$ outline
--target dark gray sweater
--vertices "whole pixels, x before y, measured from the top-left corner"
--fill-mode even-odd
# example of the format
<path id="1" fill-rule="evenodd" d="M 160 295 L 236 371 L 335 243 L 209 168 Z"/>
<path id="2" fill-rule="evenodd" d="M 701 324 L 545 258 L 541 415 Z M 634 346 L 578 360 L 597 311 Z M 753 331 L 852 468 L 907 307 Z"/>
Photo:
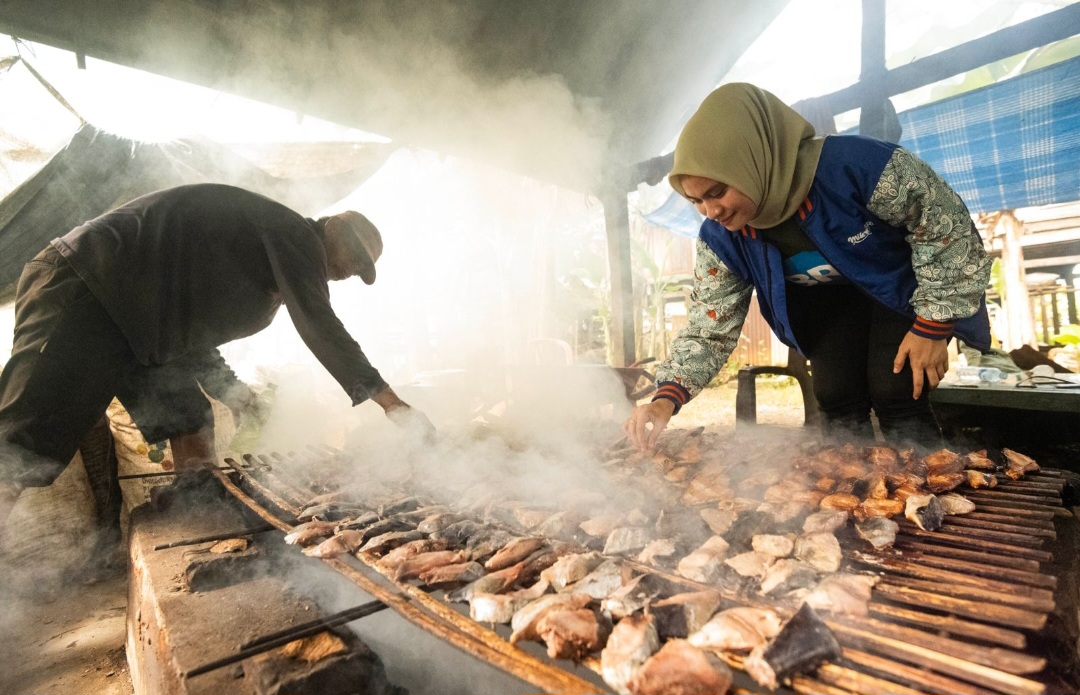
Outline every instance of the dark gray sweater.
<path id="1" fill-rule="evenodd" d="M 194 351 L 201 351 L 253 334 L 267 327 L 283 302 L 305 344 L 357 404 L 387 386 L 335 314 L 329 300 L 327 264 L 322 232 L 316 223 L 267 198 L 238 188 L 216 184 L 193 184 L 147 194 L 82 225 L 52 243 L 63 254 L 123 332 L 140 362 L 147 365 L 161 364 Z"/>

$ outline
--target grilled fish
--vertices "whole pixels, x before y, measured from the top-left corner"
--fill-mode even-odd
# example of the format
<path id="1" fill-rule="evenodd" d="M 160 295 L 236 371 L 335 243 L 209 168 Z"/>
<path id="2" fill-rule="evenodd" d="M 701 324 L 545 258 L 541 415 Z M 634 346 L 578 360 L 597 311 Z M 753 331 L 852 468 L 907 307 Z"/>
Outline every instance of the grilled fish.
<path id="1" fill-rule="evenodd" d="M 825 577 L 817 586 L 806 595 L 805 600 L 806 604 L 815 609 L 840 614 L 863 616 L 867 615 L 873 587 L 880 579 L 875 576 L 845 573 L 840 573 Z"/>
<path id="2" fill-rule="evenodd" d="M 527 558 L 542 547 L 546 542 L 544 538 L 536 537 L 528 537 L 526 538 L 517 538 L 509 542 L 484 563 L 485 569 L 490 571 L 503 569 L 513 565 Z"/>
<path id="3" fill-rule="evenodd" d="M 676 569 L 677 573 L 689 579 L 705 583 L 712 583 L 719 577 L 723 569 L 723 561 L 728 549 L 729 545 L 724 539 L 718 536 L 713 536 L 700 547 L 679 561 Z"/>
<path id="4" fill-rule="evenodd" d="M 940 529 L 942 524 L 944 515 L 942 507 L 937 497 L 931 494 L 913 495 L 906 499 L 905 516 L 920 528 L 926 531 L 936 531 Z"/>
<path id="5" fill-rule="evenodd" d="M 614 627 L 601 654 L 601 673 L 605 682 L 622 695 L 631 695 L 629 684 L 641 666 L 661 647 L 653 616 L 638 614 L 624 617 Z"/>
<path id="6" fill-rule="evenodd" d="M 688 637 L 690 644 L 699 648 L 731 652 L 746 652 L 764 645 L 779 632 L 781 625 L 781 618 L 771 609 L 747 607 L 740 606 L 721 611 L 708 620 L 703 626 Z"/>
<path id="7" fill-rule="evenodd" d="M 744 663 L 745 671 L 760 685 L 771 690 L 777 689 L 780 683 L 791 676 L 811 671 L 824 662 L 838 660 L 841 656 L 841 648 L 832 632 L 810 606 L 804 603 L 796 614 L 785 624 L 772 642 L 765 646 L 759 646 L 752 651 Z"/>
<path id="8" fill-rule="evenodd" d="M 512 633 L 509 640 L 512 645 L 524 640 L 535 640 L 538 636 L 537 627 L 541 619 L 549 611 L 556 609 L 576 609 L 583 608 L 592 601 L 592 597 L 581 594 L 564 593 L 543 596 L 528 604 L 515 613 L 511 621 Z"/>
<path id="9" fill-rule="evenodd" d="M 303 554 L 310 557 L 325 558 L 331 558 L 354 552 L 363 542 L 363 531 L 347 530 L 338 533 L 317 545 L 305 548 Z"/>
<path id="10" fill-rule="evenodd" d="M 447 550 L 438 550 L 419 553 L 400 562 L 397 566 L 394 576 L 395 581 L 403 581 L 420 577 L 423 574 L 440 567 L 461 562 L 460 552 Z"/>
<path id="11" fill-rule="evenodd" d="M 389 569 L 395 569 L 405 561 L 419 554 L 446 549 L 446 541 L 435 541 L 428 538 L 423 538 L 418 540 L 410 541 L 388 552 L 376 563 L 380 566 Z"/>
<path id="12" fill-rule="evenodd" d="M 898 524 L 890 519 L 882 517 L 872 517 L 856 523 L 855 530 L 859 537 L 869 542 L 875 549 L 880 550 L 889 547 L 895 542 L 896 534 L 899 528 Z"/>
<path id="13" fill-rule="evenodd" d="M 732 682 L 732 673 L 729 667 L 715 655 L 697 648 L 685 640 L 674 639 L 668 641 L 658 652 L 648 659 L 634 675 L 629 685 L 630 691 L 635 695 L 686 695 L 726 693 Z"/>
<path id="14" fill-rule="evenodd" d="M 842 552 L 838 541 L 832 533 L 814 533 L 803 535 L 797 538 L 795 544 L 794 556 L 798 559 L 806 562 L 819 571 L 824 572 L 834 572 L 839 569 L 842 559 Z"/>
<path id="15" fill-rule="evenodd" d="M 546 643 L 548 656 L 552 658 L 564 658 L 579 661 L 593 652 L 601 648 L 611 631 L 610 621 L 592 609 L 586 608 L 572 609 L 567 608 L 547 611 L 536 624 L 536 633 Z"/>
<path id="16" fill-rule="evenodd" d="M 284 538 L 286 544 L 307 545 L 311 542 L 317 539 L 332 535 L 337 522 L 325 521 L 310 521 L 297 526 L 288 534 Z"/>
<path id="17" fill-rule="evenodd" d="M 716 611 L 721 602 L 721 596 L 719 592 L 708 590 L 702 591 L 680 593 L 652 604 L 650 611 L 656 619 L 658 634 L 663 638 L 677 637 L 682 638 L 700 629 Z"/>

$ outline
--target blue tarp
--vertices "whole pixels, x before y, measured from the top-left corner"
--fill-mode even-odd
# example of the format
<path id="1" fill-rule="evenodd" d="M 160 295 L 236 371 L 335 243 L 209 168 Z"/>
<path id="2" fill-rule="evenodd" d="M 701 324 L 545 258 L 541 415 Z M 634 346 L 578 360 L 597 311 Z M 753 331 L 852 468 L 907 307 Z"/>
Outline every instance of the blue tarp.
<path id="1" fill-rule="evenodd" d="M 704 217 L 683 197 L 672 191 L 663 204 L 653 212 L 643 215 L 643 219 L 650 225 L 668 229 L 679 236 L 696 237 Z"/>
<path id="2" fill-rule="evenodd" d="M 1080 201 L 1080 58 L 1075 58 L 973 91 L 897 114 L 902 128 L 900 144 L 930 164 L 958 192 L 972 213 Z M 673 192 L 658 209 L 643 216 L 648 223 L 684 236 L 696 236 L 702 218 L 684 198 Z"/>
<path id="3" fill-rule="evenodd" d="M 1027 73 L 986 87 L 898 114 L 903 132 L 899 143 L 929 163 L 963 197 L 971 212 L 988 212 L 1080 200 L 1080 57 Z"/>

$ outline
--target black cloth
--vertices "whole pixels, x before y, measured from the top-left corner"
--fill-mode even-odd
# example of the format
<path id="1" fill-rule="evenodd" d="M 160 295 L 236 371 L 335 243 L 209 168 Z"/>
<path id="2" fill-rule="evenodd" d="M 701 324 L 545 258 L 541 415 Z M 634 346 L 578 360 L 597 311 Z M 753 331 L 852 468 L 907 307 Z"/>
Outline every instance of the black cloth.
<path id="1" fill-rule="evenodd" d="M 283 302 L 303 342 L 357 404 L 385 388 L 385 382 L 341 323 L 330 304 L 326 259 L 321 230 L 314 222 L 265 197 L 238 188 L 216 184 L 194 184 L 148 194 L 84 224 L 52 243 L 68 260 L 123 333 L 139 361 L 145 366 L 165 364 L 190 353 L 204 352 L 229 341 L 251 335 L 267 327 Z"/>
<path id="2" fill-rule="evenodd" d="M 894 444 L 908 443 L 928 447 L 940 446 L 941 438 L 930 407 L 929 388 L 925 387 L 919 399 L 913 399 L 912 371 L 908 364 L 898 373 L 893 374 L 893 361 L 900 345 L 910 328 L 910 319 L 892 311 L 872 300 L 852 285 L 802 287 L 788 283 L 787 288 L 788 311 L 796 338 L 810 360 L 815 394 L 823 416 L 826 433 L 838 437 L 872 438 L 871 411 L 876 415 L 884 436 Z"/>

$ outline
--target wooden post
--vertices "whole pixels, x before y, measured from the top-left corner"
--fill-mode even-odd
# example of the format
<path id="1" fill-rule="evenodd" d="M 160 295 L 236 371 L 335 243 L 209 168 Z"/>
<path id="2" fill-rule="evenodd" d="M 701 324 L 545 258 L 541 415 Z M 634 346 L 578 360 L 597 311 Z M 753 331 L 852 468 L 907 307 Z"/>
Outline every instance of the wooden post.
<path id="1" fill-rule="evenodd" d="M 601 195 L 601 201 L 604 207 L 607 240 L 611 294 L 610 340 L 611 344 L 612 366 L 621 367 L 630 365 L 636 358 L 635 351 L 634 312 L 628 203 L 626 191 L 617 186 L 606 188 Z"/>
<path id="2" fill-rule="evenodd" d="M 886 73 L 885 52 L 885 0 L 862 0 L 861 72 L 859 81 L 865 88 L 860 115 L 859 134 L 888 140 L 889 130 L 885 121 L 891 114 L 891 110 L 885 105 L 888 97 L 883 88 L 883 77 Z"/>
<path id="3" fill-rule="evenodd" d="M 1025 345 L 1036 345 L 1029 295 L 1026 284 L 1023 263 L 1023 250 L 1020 240 L 1025 231 L 1024 226 L 1011 211 L 1003 211 L 991 229 L 992 237 L 1002 239 L 1002 259 L 1004 282 L 1004 295 L 1003 300 L 1007 324 L 1007 335 L 1000 336 L 1005 350 L 1013 350 Z"/>

